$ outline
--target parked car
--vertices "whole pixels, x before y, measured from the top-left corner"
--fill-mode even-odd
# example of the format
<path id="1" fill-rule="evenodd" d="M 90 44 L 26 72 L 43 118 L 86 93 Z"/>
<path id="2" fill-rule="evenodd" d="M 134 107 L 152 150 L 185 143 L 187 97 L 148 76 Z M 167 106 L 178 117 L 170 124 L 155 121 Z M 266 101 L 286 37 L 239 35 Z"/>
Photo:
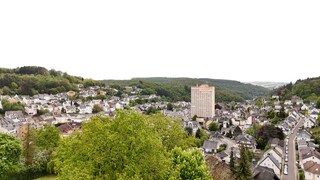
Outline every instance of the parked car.
<path id="1" fill-rule="evenodd" d="M 288 154 L 286 154 L 285 157 L 285 162 L 288 162 Z"/>
<path id="2" fill-rule="evenodd" d="M 288 173 L 288 166 L 289 165 L 285 164 L 284 169 L 284 175 L 287 175 Z"/>

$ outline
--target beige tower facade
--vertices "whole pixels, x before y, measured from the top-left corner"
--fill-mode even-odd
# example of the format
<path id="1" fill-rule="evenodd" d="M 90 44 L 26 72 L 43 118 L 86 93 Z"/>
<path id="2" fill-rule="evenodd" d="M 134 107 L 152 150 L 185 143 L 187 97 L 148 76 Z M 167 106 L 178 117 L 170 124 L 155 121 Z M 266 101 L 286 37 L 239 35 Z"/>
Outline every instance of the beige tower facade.
<path id="1" fill-rule="evenodd" d="M 192 118 L 195 114 L 196 115 L 199 117 L 207 118 L 211 118 L 215 116 L 215 87 L 211 87 L 206 84 L 203 84 L 203 85 L 192 87 L 191 88 L 191 116 Z"/>

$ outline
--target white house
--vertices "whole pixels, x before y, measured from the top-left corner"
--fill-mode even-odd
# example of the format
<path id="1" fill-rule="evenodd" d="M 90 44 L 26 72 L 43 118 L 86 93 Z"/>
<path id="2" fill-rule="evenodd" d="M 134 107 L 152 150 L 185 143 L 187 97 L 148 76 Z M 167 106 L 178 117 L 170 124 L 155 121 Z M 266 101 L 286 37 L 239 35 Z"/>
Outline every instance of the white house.
<path id="1" fill-rule="evenodd" d="M 123 107 L 120 103 L 116 103 L 115 108 L 118 109 L 123 109 Z"/>
<path id="2" fill-rule="evenodd" d="M 92 112 L 92 107 L 89 105 L 81 105 L 78 107 L 79 113 L 80 114 L 91 114 Z"/>
<path id="3" fill-rule="evenodd" d="M 258 162 L 257 166 L 267 167 L 268 168 L 273 169 L 274 173 L 279 177 L 277 178 L 280 178 L 281 166 L 281 161 L 279 161 L 270 153 L 266 153 L 264 157 Z"/>
<path id="4" fill-rule="evenodd" d="M 310 113 L 310 117 L 316 120 L 317 120 L 318 116 L 319 113 L 315 111 L 313 111 Z"/>
<path id="5" fill-rule="evenodd" d="M 222 144 L 223 143 L 217 142 L 219 141 L 209 140 L 205 140 L 203 146 L 205 152 L 209 153 L 213 152 L 217 152 L 217 151 Z"/>
<path id="6" fill-rule="evenodd" d="M 284 105 L 292 105 L 292 104 L 291 100 L 285 100 Z"/>
<path id="7" fill-rule="evenodd" d="M 307 105 L 304 104 L 301 108 L 301 110 L 305 111 L 309 109 Z"/>
<path id="8" fill-rule="evenodd" d="M 26 114 L 31 115 L 33 115 L 37 114 L 37 108 L 34 106 L 26 106 L 24 109 Z"/>
<path id="9" fill-rule="evenodd" d="M 315 121 L 315 119 L 310 118 L 306 118 L 304 122 L 304 128 L 312 128 L 312 127 L 317 125 Z"/>
<path id="10" fill-rule="evenodd" d="M 305 180 L 320 180 L 320 164 L 312 161 L 307 161 L 307 162 L 303 164 L 304 170 Z"/>
<path id="11" fill-rule="evenodd" d="M 269 149 L 265 154 L 265 155 L 270 154 L 281 164 L 282 158 L 282 151 L 281 147 L 277 146 L 276 147 Z"/>
<path id="12" fill-rule="evenodd" d="M 195 121 L 186 121 L 184 122 L 185 124 L 184 123 L 185 127 L 189 127 L 192 128 L 193 132 L 194 135 L 196 132 L 200 127 L 200 126 L 199 122 Z"/>
<path id="13" fill-rule="evenodd" d="M 77 113 L 75 112 L 77 112 L 77 108 L 73 106 L 67 106 L 65 109 L 67 114 Z"/>

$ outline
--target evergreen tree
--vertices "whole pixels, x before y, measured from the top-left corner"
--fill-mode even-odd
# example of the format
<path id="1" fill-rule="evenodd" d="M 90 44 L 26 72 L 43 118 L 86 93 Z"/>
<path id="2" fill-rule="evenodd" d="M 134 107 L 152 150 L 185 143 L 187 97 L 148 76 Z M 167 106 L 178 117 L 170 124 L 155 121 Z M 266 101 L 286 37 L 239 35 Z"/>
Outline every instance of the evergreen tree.
<path id="1" fill-rule="evenodd" d="M 229 166 L 233 176 L 234 175 L 236 174 L 235 164 L 234 160 L 235 162 L 233 151 L 233 150 L 232 148 L 230 155 L 230 161 Z"/>
<path id="2" fill-rule="evenodd" d="M 197 115 L 195 115 L 192 117 L 192 121 L 196 121 L 197 117 Z"/>
<path id="3" fill-rule="evenodd" d="M 237 168 L 236 177 L 234 177 L 238 180 L 252 180 L 252 174 L 250 166 L 250 164 L 248 156 L 247 149 L 245 147 L 241 146 L 240 151 L 240 159 Z"/>
<path id="4" fill-rule="evenodd" d="M 195 137 L 199 139 L 201 138 L 201 132 L 199 128 L 196 132 Z"/>
<path id="5" fill-rule="evenodd" d="M 316 104 L 316 108 L 320 108 L 320 97 L 319 97 Z"/>
<path id="6" fill-rule="evenodd" d="M 170 103 L 168 103 L 167 106 L 167 110 L 168 110 L 172 111 L 173 109 L 173 105 Z"/>

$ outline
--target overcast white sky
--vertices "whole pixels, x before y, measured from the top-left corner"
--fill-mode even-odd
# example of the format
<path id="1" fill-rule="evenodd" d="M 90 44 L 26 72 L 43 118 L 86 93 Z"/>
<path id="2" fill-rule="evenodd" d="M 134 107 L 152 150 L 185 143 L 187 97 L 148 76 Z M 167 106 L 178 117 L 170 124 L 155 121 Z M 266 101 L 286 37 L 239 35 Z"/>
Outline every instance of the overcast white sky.
<path id="1" fill-rule="evenodd" d="M 226 0 L 218 1 L 162 0 L 158 1 L 150 0 L 117 0 L 87 1 L 77 0 L 73 1 L 63 0 L 13 1 L 0 1 L 0 67 L 7 67 L 11 68 L 29 65 L 43 66 L 49 69 L 53 68 L 74 75 L 97 79 L 128 79 L 134 77 L 147 77 L 151 76 L 170 77 L 184 77 L 226 79 L 245 81 L 282 81 L 287 82 L 309 77 L 320 76 L 320 0 L 297 1 L 293 0 L 288 1 L 270 0 L 266 1 Z"/>

